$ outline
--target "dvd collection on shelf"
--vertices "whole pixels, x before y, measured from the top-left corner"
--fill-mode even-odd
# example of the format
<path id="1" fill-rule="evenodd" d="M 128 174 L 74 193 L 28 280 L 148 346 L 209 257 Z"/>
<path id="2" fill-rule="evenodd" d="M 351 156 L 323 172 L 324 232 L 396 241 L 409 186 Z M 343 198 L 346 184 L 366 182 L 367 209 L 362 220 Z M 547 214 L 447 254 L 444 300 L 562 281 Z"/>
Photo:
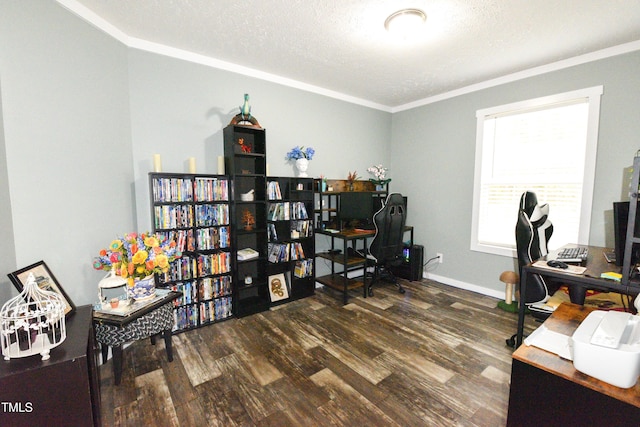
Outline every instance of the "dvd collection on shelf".
<path id="1" fill-rule="evenodd" d="M 203 250 L 207 250 L 224 248 L 228 248 L 230 243 L 229 234 L 229 226 L 222 226 L 220 227 L 216 227 L 197 229 L 196 234 L 197 248 Z"/>
<path id="2" fill-rule="evenodd" d="M 269 262 L 274 263 L 287 262 L 291 260 L 296 260 L 305 258 L 303 247 L 301 243 L 295 242 L 287 242 L 283 243 L 268 243 L 268 251 L 269 255 L 268 258 Z"/>
<path id="3" fill-rule="evenodd" d="M 304 259 L 296 261 L 294 269 L 294 277 L 301 278 L 308 277 L 313 275 L 313 264 L 314 264 L 312 259 Z"/>
<path id="4" fill-rule="evenodd" d="M 267 185 L 267 196 L 268 200 L 280 200 L 282 199 L 282 195 L 278 181 L 269 181 Z"/>
<path id="5" fill-rule="evenodd" d="M 232 316 L 231 262 L 229 249 L 231 237 L 228 178 L 224 176 L 206 175 L 150 173 L 150 182 L 154 231 L 159 237 L 174 240 L 183 257 L 172 262 L 169 271 L 158 276 L 160 287 L 180 291 L 184 294 L 174 302 L 174 331 L 182 331 Z"/>
<path id="6" fill-rule="evenodd" d="M 155 206 L 154 209 L 155 228 L 158 229 L 184 228 L 193 227 L 194 224 L 193 219 L 193 210 L 191 205 L 162 205 L 160 206 Z"/>
<path id="7" fill-rule="evenodd" d="M 232 265 L 241 266 L 230 258 L 236 255 L 242 266 L 249 266 L 273 263 L 273 273 L 284 270 L 292 285 L 296 285 L 295 299 L 313 293 L 314 259 L 313 224 L 306 209 L 313 209 L 312 180 L 283 177 L 273 177 L 267 184 L 266 204 L 260 213 L 266 216 L 267 239 L 263 244 L 269 248 L 233 247 L 237 238 L 233 217 L 236 213 L 234 201 L 229 200 L 231 181 L 228 176 L 167 173 L 149 173 L 154 231 L 159 237 L 174 240 L 183 256 L 173 262 L 168 272 L 158 276 L 158 286 L 183 292 L 182 297 L 174 301 L 174 333 L 263 309 L 261 296 L 255 297 L 257 286 L 234 289 Z M 260 164 L 265 160 L 257 155 L 246 160 L 240 152 L 236 161 Z M 265 248 L 267 253 L 259 257 Z M 306 254 L 305 248 L 311 252 Z"/>
<path id="8" fill-rule="evenodd" d="M 313 225 L 311 220 L 296 220 L 291 222 L 290 233 L 292 239 L 304 238 L 313 236 Z"/>
<path id="9" fill-rule="evenodd" d="M 200 204 L 195 206 L 195 210 L 196 226 L 201 227 L 223 225 L 229 225 L 229 206 L 226 204 Z"/>
<path id="10" fill-rule="evenodd" d="M 195 251 L 195 241 L 192 229 L 188 229 L 184 230 L 157 231 L 156 234 L 159 238 L 162 238 L 175 241 L 177 250 L 181 252 L 190 251 L 188 252 Z"/>
<path id="11" fill-rule="evenodd" d="M 308 216 L 304 202 L 277 202 L 275 203 L 270 203 L 268 212 L 267 219 L 273 221 L 278 221 L 294 219 L 308 219 Z"/>
<path id="12" fill-rule="evenodd" d="M 158 202 L 188 202 L 193 201 L 193 193 L 192 180 L 188 178 L 160 177 L 152 179 L 152 187 L 153 201 Z"/>
<path id="13" fill-rule="evenodd" d="M 196 177 L 194 181 L 195 193 L 195 201 L 228 201 L 229 196 L 228 191 L 228 179 L 210 178 L 204 178 Z"/>

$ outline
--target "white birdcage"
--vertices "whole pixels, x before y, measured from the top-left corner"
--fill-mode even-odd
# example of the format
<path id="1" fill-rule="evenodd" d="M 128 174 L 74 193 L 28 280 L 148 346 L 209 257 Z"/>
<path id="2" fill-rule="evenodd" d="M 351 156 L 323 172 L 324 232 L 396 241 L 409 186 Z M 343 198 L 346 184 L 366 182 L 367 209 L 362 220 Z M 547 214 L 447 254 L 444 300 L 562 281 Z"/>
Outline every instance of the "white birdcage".
<path id="1" fill-rule="evenodd" d="M 44 361 L 50 358 L 49 351 L 63 342 L 66 338 L 65 310 L 66 303 L 61 296 L 54 292 L 44 290 L 39 287 L 33 274 L 29 274 L 26 284 L 20 294 L 6 302 L 0 311 L 0 333 L 2 353 L 5 360 L 29 356 L 39 353 Z"/>

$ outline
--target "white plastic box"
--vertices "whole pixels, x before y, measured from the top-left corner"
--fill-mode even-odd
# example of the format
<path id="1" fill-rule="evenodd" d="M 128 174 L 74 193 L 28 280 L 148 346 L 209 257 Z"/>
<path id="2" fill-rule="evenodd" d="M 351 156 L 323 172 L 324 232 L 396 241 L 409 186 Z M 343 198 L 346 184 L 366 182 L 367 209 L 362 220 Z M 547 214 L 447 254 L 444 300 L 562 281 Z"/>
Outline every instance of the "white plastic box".
<path id="1" fill-rule="evenodd" d="M 572 346 L 574 367 L 579 371 L 615 386 L 623 388 L 629 388 L 635 385 L 640 375 L 640 317 L 628 314 L 628 320 L 617 348 L 611 348 L 591 343 L 592 336 L 607 312 L 605 311 L 597 310 L 592 312 L 587 316 L 574 333 L 570 341 Z"/>

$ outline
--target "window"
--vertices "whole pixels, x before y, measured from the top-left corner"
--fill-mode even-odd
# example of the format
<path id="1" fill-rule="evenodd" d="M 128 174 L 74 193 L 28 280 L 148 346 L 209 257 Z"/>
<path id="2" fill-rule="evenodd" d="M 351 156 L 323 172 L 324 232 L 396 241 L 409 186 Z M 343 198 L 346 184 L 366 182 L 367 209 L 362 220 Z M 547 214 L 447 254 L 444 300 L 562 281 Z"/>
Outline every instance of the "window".
<path id="1" fill-rule="evenodd" d="M 540 204 L 548 203 L 550 207 L 549 217 L 554 226 L 553 235 L 549 243 L 550 250 L 568 243 L 588 244 L 598 129 L 599 109 L 602 86 L 600 86 L 477 111 L 477 135 L 471 249 L 479 251 L 515 257 L 515 228 L 519 200 L 522 193 L 528 190 L 536 192 Z"/>

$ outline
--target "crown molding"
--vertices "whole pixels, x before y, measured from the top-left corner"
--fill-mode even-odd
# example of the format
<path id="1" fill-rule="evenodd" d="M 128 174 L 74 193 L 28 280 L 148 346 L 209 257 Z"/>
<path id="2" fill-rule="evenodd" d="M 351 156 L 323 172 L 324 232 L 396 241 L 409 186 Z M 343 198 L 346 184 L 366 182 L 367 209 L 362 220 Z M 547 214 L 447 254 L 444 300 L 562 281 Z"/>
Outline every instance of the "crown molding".
<path id="1" fill-rule="evenodd" d="M 544 74 L 591 62 L 640 50 L 640 40 L 624 44 L 581 55 L 563 60 L 514 73 L 444 93 L 402 105 L 390 108 L 392 113 L 408 110 L 485 89 Z"/>
<path id="2" fill-rule="evenodd" d="M 224 70 L 278 84 L 344 101 L 358 105 L 391 113 L 395 113 L 412 109 L 485 89 L 582 64 L 640 50 L 640 40 L 608 48 L 525 70 L 475 84 L 401 105 L 392 107 L 317 86 L 262 71 L 183 50 L 131 37 L 120 30 L 75 0 L 55 0 L 62 6 L 89 23 L 129 47 Z"/>

